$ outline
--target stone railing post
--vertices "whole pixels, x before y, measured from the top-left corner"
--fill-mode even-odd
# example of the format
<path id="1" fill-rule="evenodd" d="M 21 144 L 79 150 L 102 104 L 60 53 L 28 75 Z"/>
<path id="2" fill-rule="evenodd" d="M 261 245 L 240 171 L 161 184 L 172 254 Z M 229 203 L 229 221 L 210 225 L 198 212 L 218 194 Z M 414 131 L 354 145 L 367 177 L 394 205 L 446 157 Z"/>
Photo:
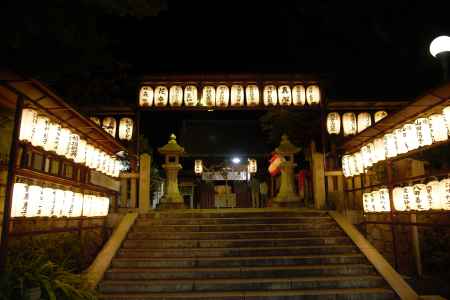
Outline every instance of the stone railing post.
<path id="1" fill-rule="evenodd" d="M 140 156 L 139 179 L 139 212 L 144 213 L 149 211 L 151 206 L 150 192 L 150 188 L 151 180 L 150 182 L 151 170 L 151 155 L 145 153 Z"/>

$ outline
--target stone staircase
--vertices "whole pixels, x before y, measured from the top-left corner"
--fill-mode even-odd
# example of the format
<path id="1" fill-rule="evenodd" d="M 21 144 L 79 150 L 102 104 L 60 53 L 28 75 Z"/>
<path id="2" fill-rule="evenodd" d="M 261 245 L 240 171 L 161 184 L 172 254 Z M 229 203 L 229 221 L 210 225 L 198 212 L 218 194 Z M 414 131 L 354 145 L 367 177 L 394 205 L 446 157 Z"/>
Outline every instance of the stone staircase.
<path id="1" fill-rule="evenodd" d="M 256 210 L 184 210 L 176 212 L 163 212 L 140 215 L 99 286 L 101 299 L 120 300 L 165 299 L 234 299 L 331 299 L 335 300 L 384 299 L 398 299 L 395 294 L 330 216 L 326 212 L 295 210 Z"/>

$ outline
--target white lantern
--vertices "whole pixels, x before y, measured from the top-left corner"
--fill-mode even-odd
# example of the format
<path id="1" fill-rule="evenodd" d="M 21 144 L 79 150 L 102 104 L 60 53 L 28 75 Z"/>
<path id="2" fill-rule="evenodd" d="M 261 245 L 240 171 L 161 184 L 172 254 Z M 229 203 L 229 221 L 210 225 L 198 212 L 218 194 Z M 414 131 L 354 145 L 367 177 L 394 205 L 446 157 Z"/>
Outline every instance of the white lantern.
<path id="1" fill-rule="evenodd" d="M 296 106 L 304 106 L 306 102 L 306 94 L 305 89 L 303 85 L 295 85 L 292 90 L 292 92 L 293 104 Z"/>
<path id="2" fill-rule="evenodd" d="M 419 211 L 429 210 L 430 209 L 430 205 L 428 197 L 427 189 L 425 184 L 415 184 L 413 187 L 415 202 L 416 209 Z"/>
<path id="3" fill-rule="evenodd" d="M 403 154 L 407 152 L 408 150 L 406 143 L 406 138 L 404 135 L 404 133 L 403 128 L 398 128 L 393 131 L 395 142 L 397 154 Z"/>
<path id="4" fill-rule="evenodd" d="M 196 174 L 201 174 L 203 171 L 203 164 L 202 160 L 195 160 L 194 170 Z"/>
<path id="5" fill-rule="evenodd" d="M 61 217 L 63 216 L 63 211 L 65 199 L 65 193 L 63 190 L 59 189 L 55 189 L 55 204 L 53 208 L 52 215 L 52 216 Z"/>
<path id="6" fill-rule="evenodd" d="M 47 143 L 48 139 L 48 135 L 50 123 L 50 121 L 48 117 L 40 115 L 39 117 L 38 115 L 36 126 L 31 142 L 33 146 L 40 146 L 42 147 Z"/>
<path id="7" fill-rule="evenodd" d="M 174 85 L 170 87 L 169 92 L 169 100 L 170 106 L 177 107 L 182 106 L 183 98 L 183 91 L 182 87 L 177 85 Z"/>
<path id="8" fill-rule="evenodd" d="M 35 134 L 36 126 L 38 119 L 38 114 L 36 110 L 28 108 L 22 110 L 22 114 L 21 123 L 20 127 L 19 140 L 31 142 L 34 134 Z"/>
<path id="9" fill-rule="evenodd" d="M 256 173 L 257 171 L 257 160 L 255 159 L 248 159 L 248 172 L 251 173 Z"/>
<path id="10" fill-rule="evenodd" d="M 157 86 L 154 91 L 154 105 L 157 106 L 167 106 L 168 100 L 168 94 L 169 94 L 168 90 L 166 86 Z"/>
<path id="11" fill-rule="evenodd" d="M 67 217 L 71 217 L 72 215 L 74 204 L 74 193 L 71 191 L 67 190 L 65 191 L 64 192 L 64 202 L 62 210 L 62 216 Z"/>
<path id="12" fill-rule="evenodd" d="M 394 134 L 390 133 L 386 134 L 385 134 L 383 138 L 384 143 L 385 153 L 387 158 L 391 158 L 397 156 L 397 153 L 395 139 Z"/>
<path id="13" fill-rule="evenodd" d="M 405 124 L 403 127 L 403 133 L 405 138 L 407 150 L 410 151 L 419 148 L 419 142 L 417 136 L 417 132 L 415 124 Z"/>
<path id="14" fill-rule="evenodd" d="M 152 106 L 153 102 L 153 88 L 150 86 L 142 86 L 140 90 L 139 99 L 139 104 L 141 107 Z"/>
<path id="15" fill-rule="evenodd" d="M 406 186 L 404 187 L 403 188 L 403 198 L 405 206 L 407 211 L 413 210 L 417 210 L 417 205 L 416 198 L 414 192 L 413 186 Z"/>
<path id="16" fill-rule="evenodd" d="M 102 197 L 102 210 L 100 216 L 107 216 L 109 211 L 110 201 L 110 199 L 106 197 Z"/>
<path id="17" fill-rule="evenodd" d="M 389 191 L 387 188 L 383 188 L 379 190 L 379 208 L 381 212 L 389 212 L 390 210 L 390 202 Z"/>
<path id="18" fill-rule="evenodd" d="M 292 97 L 291 90 L 290 86 L 286 85 L 282 85 L 278 87 L 278 98 L 280 105 L 287 106 L 291 105 L 292 101 Z"/>
<path id="19" fill-rule="evenodd" d="M 78 153 L 78 148 L 80 139 L 79 135 L 72 133 L 70 136 L 69 143 L 68 152 L 66 156 L 70 159 L 74 159 L 77 157 Z"/>
<path id="20" fill-rule="evenodd" d="M 211 86 L 207 85 L 209 86 L 204 86 L 202 90 L 201 105 L 207 107 L 211 107 L 215 106 L 216 98 L 215 94 L 215 90 L 214 86 Z"/>
<path id="21" fill-rule="evenodd" d="M 13 190 L 13 197 L 11 211 L 11 217 L 25 217 L 26 215 L 28 203 L 28 185 L 24 183 L 14 183 Z"/>
<path id="22" fill-rule="evenodd" d="M 45 187 L 42 190 L 43 199 L 44 201 L 41 214 L 42 217 L 48 217 L 52 216 L 53 209 L 55 204 L 55 191 L 53 188 Z"/>
<path id="23" fill-rule="evenodd" d="M 133 119 L 129 118 L 121 118 L 119 124 L 119 139 L 124 140 L 128 140 L 129 142 L 132 138 L 133 132 Z"/>
<path id="24" fill-rule="evenodd" d="M 105 161 L 106 155 L 103 151 L 99 150 L 97 158 L 98 158 L 96 166 L 96 170 L 101 172 L 103 170 L 103 166 Z"/>
<path id="25" fill-rule="evenodd" d="M 315 105 L 320 103 L 321 99 L 321 95 L 320 88 L 316 85 L 311 85 L 307 87 L 306 92 L 306 98 L 308 105 Z"/>
<path id="26" fill-rule="evenodd" d="M 389 114 L 385 111 L 376 111 L 374 115 L 374 120 L 376 124 L 378 122 L 387 116 Z"/>
<path id="27" fill-rule="evenodd" d="M 444 120 L 445 120 L 448 132 L 450 132 L 450 106 L 448 106 L 444 108 L 442 112 L 443 116 L 444 116 Z"/>
<path id="28" fill-rule="evenodd" d="M 349 155 L 348 162 L 349 171 L 352 177 L 359 174 L 358 169 L 356 163 L 356 159 L 354 155 Z"/>
<path id="29" fill-rule="evenodd" d="M 419 118 L 415 120 L 415 124 L 417 132 L 417 139 L 420 147 L 430 145 L 432 144 L 432 140 L 430 123 L 428 119 L 426 118 Z"/>
<path id="30" fill-rule="evenodd" d="M 448 131 L 444 117 L 440 114 L 434 114 L 429 117 L 430 122 L 431 132 L 432 138 L 434 142 L 444 141 L 448 139 Z"/>
<path id="31" fill-rule="evenodd" d="M 44 149 L 47 151 L 52 151 L 56 152 L 57 150 L 60 139 L 61 133 L 61 125 L 57 123 L 51 122 L 53 123 L 50 123 L 48 135 L 48 140 L 46 144 L 44 145 Z"/>
<path id="32" fill-rule="evenodd" d="M 366 112 L 362 112 L 358 114 L 357 119 L 357 129 L 358 133 L 361 132 L 367 128 L 371 126 L 371 117 L 370 113 Z"/>
<path id="33" fill-rule="evenodd" d="M 342 158 L 342 170 L 345 177 L 351 177 L 352 175 L 349 165 L 350 155 L 344 155 Z"/>
<path id="34" fill-rule="evenodd" d="M 228 86 L 224 85 L 218 85 L 216 91 L 216 106 L 223 107 L 227 107 L 229 103 L 229 90 Z"/>
<path id="35" fill-rule="evenodd" d="M 69 145 L 71 134 L 70 130 L 66 128 L 62 128 L 61 130 L 60 137 L 56 153 L 59 155 L 65 156 L 68 154 L 69 150 Z"/>
<path id="36" fill-rule="evenodd" d="M 356 175 L 363 174 L 364 172 L 364 166 L 361 152 L 355 152 L 353 156 L 355 161 L 356 171 Z"/>
<path id="37" fill-rule="evenodd" d="M 119 176 L 121 171 L 122 171 L 122 162 L 120 160 L 116 160 L 115 162 L 114 171 L 114 176 L 117 177 Z"/>
<path id="38" fill-rule="evenodd" d="M 31 185 L 28 189 L 28 204 L 27 208 L 26 217 L 36 217 L 40 216 L 43 204 L 42 189 L 42 187 L 35 185 Z"/>
<path id="39" fill-rule="evenodd" d="M 92 167 L 94 151 L 94 147 L 92 145 L 88 144 L 86 146 L 86 152 L 85 165 L 90 168 Z"/>
<path id="40" fill-rule="evenodd" d="M 260 100 L 259 99 L 259 89 L 257 85 L 247 85 L 246 88 L 246 100 L 247 106 L 255 106 L 259 105 Z"/>
<path id="41" fill-rule="evenodd" d="M 427 193 L 430 209 L 437 210 L 443 209 L 442 208 L 442 203 L 441 198 L 443 194 L 442 191 L 440 182 L 436 180 L 427 183 L 426 186 Z"/>
<path id="42" fill-rule="evenodd" d="M 386 159 L 384 144 L 383 138 L 377 138 L 375 139 L 374 140 L 374 155 L 376 159 L 376 161 L 382 161 Z"/>
<path id="43" fill-rule="evenodd" d="M 107 117 L 103 119 L 103 124 L 102 128 L 108 133 L 112 136 L 115 137 L 116 133 L 116 128 L 117 126 L 115 118 L 111 117 Z"/>
<path id="44" fill-rule="evenodd" d="M 363 162 L 363 166 L 366 168 L 371 167 L 374 163 L 374 156 L 373 151 L 374 153 L 374 147 L 372 143 L 369 144 L 364 146 L 361 149 L 362 158 Z"/>
<path id="45" fill-rule="evenodd" d="M 367 145 L 368 149 L 368 153 L 370 161 L 371 161 L 373 165 L 374 164 L 377 162 L 378 162 L 377 157 L 375 153 L 375 148 L 374 143 L 368 143 Z"/>
<path id="46" fill-rule="evenodd" d="M 186 85 L 184 91 L 184 98 L 185 106 L 190 106 L 188 107 L 197 106 L 198 104 L 198 98 L 197 87 L 193 85 Z"/>
<path id="47" fill-rule="evenodd" d="M 92 162 L 90 168 L 95 169 L 97 169 L 99 165 L 100 159 L 100 150 L 94 147 L 94 149 L 92 157 Z"/>
<path id="48" fill-rule="evenodd" d="M 244 87 L 241 85 L 232 85 L 231 88 L 231 106 L 243 106 L 244 104 Z"/>
<path id="49" fill-rule="evenodd" d="M 86 140 L 80 139 L 78 143 L 77 155 L 74 160 L 77 163 L 85 163 L 86 161 L 87 144 Z"/>
<path id="50" fill-rule="evenodd" d="M 357 128 L 356 117 L 354 113 L 352 112 L 348 112 L 343 114 L 342 119 L 344 136 L 346 136 L 353 135 L 357 133 Z"/>
<path id="51" fill-rule="evenodd" d="M 94 122 L 97 126 L 101 126 L 101 123 L 99 118 L 97 117 L 90 117 L 89 119 Z"/>
<path id="52" fill-rule="evenodd" d="M 441 199 L 442 209 L 446 210 L 450 210 L 450 179 L 447 178 L 440 181 L 441 188 L 441 192 L 442 194 Z"/>
<path id="53" fill-rule="evenodd" d="M 86 194 L 83 197 L 83 205 L 82 216 L 86 217 L 90 217 L 91 206 L 93 199 L 94 196 Z"/>
<path id="54" fill-rule="evenodd" d="M 80 217 L 82 213 L 83 205 L 83 194 L 79 193 L 74 193 L 73 200 L 74 202 L 71 217 Z"/>
<path id="55" fill-rule="evenodd" d="M 276 106 L 277 104 L 277 90 L 275 86 L 276 85 L 267 85 L 264 87 L 263 94 L 263 98 L 265 107 L 266 106 L 271 106 L 269 105 Z"/>
<path id="56" fill-rule="evenodd" d="M 327 116 L 327 128 L 328 134 L 334 134 L 338 135 L 340 132 L 340 124 L 341 122 L 339 113 L 335 112 L 330 112 Z"/>
<path id="57" fill-rule="evenodd" d="M 368 193 L 363 193 L 363 208 L 364 212 L 372 212 L 371 207 L 371 193 L 367 192 Z"/>
<path id="58" fill-rule="evenodd" d="M 402 187 L 397 187 L 393 189 L 393 199 L 394 207 L 396 211 L 406 211 L 406 206 L 404 198 L 404 191 Z"/>
<path id="59" fill-rule="evenodd" d="M 377 190 L 370 192 L 371 196 L 371 200 L 369 206 L 372 212 L 379 212 L 381 211 L 380 198 L 380 192 Z"/>

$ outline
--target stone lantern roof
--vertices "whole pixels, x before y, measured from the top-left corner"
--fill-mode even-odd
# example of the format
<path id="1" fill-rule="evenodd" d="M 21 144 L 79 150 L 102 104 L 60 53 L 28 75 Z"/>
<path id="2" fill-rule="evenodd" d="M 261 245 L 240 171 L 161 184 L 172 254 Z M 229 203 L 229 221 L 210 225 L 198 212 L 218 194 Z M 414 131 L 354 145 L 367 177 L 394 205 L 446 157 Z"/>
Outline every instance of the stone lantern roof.
<path id="1" fill-rule="evenodd" d="M 283 133 L 280 144 L 275 150 L 276 153 L 283 155 L 292 155 L 298 153 L 300 150 L 300 148 L 291 143 L 287 135 Z"/>
<path id="2" fill-rule="evenodd" d="M 182 155 L 185 153 L 185 149 L 179 145 L 177 143 L 175 134 L 171 134 L 170 138 L 168 143 L 162 147 L 158 148 L 159 153 L 163 154 L 164 155 L 168 155 L 172 154 L 178 155 Z"/>

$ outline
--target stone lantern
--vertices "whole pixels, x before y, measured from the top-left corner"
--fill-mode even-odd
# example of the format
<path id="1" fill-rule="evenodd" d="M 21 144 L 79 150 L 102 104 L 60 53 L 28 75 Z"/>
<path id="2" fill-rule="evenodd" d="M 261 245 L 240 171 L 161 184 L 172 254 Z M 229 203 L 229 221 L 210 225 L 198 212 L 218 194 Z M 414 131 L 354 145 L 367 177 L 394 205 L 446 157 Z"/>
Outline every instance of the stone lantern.
<path id="1" fill-rule="evenodd" d="M 284 159 L 280 165 L 281 173 L 281 184 L 279 192 L 277 196 L 273 200 L 272 205 L 275 207 L 298 207 L 300 204 L 300 197 L 295 193 L 294 186 L 294 179 L 293 170 L 296 165 L 294 162 L 294 155 L 300 151 L 300 148 L 297 147 L 290 142 L 288 137 L 285 133 L 282 137 L 280 145 L 275 149 L 275 153 Z"/>
<path id="2" fill-rule="evenodd" d="M 178 185 L 178 171 L 183 168 L 179 162 L 179 157 L 185 153 L 184 148 L 177 144 L 176 140 L 176 136 L 172 134 L 168 143 L 164 146 L 158 149 L 159 153 L 165 156 L 165 162 L 162 167 L 163 167 L 166 173 L 166 182 L 165 193 L 160 202 L 160 209 L 174 209 L 185 208 L 184 200 L 180 193 Z"/>

